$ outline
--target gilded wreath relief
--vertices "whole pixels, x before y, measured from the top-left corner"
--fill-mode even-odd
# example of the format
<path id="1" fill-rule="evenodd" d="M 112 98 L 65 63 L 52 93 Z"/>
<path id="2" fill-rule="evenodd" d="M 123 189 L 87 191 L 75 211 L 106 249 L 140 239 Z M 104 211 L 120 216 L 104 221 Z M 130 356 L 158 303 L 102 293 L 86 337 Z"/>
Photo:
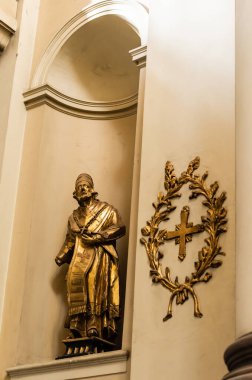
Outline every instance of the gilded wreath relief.
<path id="1" fill-rule="evenodd" d="M 219 187 L 218 183 L 214 182 L 209 186 L 205 183 L 209 173 L 205 172 L 202 176 L 194 173 L 199 167 L 201 158 L 197 157 L 190 162 L 186 171 L 181 173 L 178 178 L 175 174 L 173 165 L 168 161 L 165 167 L 165 179 L 164 186 L 166 193 L 160 192 L 153 206 L 155 210 L 153 215 L 147 222 L 145 227 L 141 230 L 143 237 L 140 241 L 145 247 L 149 261 L 150 269 L 150 274 L 154 283 L 159 283 L 171 292 L 167 315 L 163 318 L 164 322 L 172 317 L 172 307 L 174 299 L 176 299 L 176 304 L 182 304 L 189 299 L 190 294 L 194 302 L 194 315 L 197 317 L 203 317 L 199 307 L 199 301 L 194 286 L 199 283 L 207 283 L 212 277 L 212 270 L 222 265 L 221 257 L 225 255 L 219 243 L 220 236 L 226 231 L 227 218 L 226 220 L 227 211 L 223 206 L 226 196 L 226 192 L 221 192 L 219 196 L 217 194 Z M 204 231 L 209 235 L 204 240 L 204 246 L 199 250 L 197 259 L 194 263 L 194 271 L 190 275 L 186 276 L 184 282 L 180 282 L 177 276 L 173 279 L 171 275 L 170 267 L 166 267 L 164 271 L 161 263 L 163 256 L 161 252 L 161 247 L 166 241 L 174 239 L 175 243 L 179 245 L 179 253 L 178 258 L 182 263 L 186 256 L 186 244 L 192 240 L 194 234 L 198 234 Z M 180 224 L 176 225 L 174 230 L 161 229 L 161 223 L 170 220 L 170 215 L 176 208 L 172 201 L 181 196 L 180 191 L 183 186 L 188 184 L 191 192 L 189 199 L 201 198 L 203 206 L 206 208 L 206 215 L 201 217 L 201 224 L 194 225 L 189 221 L 190 213 L 190 209 L 187 205 L 182 208 L 180 215 Z"/>

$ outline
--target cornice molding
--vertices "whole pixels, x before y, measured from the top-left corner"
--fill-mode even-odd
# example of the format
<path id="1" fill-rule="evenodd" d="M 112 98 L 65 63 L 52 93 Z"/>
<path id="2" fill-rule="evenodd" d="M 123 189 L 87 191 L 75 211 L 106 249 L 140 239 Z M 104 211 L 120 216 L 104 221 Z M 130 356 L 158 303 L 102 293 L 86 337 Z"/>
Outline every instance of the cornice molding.
<path id="1" fill-rule="evenodd" d="M 66 114 L 77 117 L 88 119 L 103 119 L 101 120 L 122 118 L 136 114 L 137 108 L 137 103 L 138 95 L 136 94 L 127 98 L 121 99 L 115 101 L 101 102 L 84 101 L 70 97 L 60 92 L 48 84 L 44 84 L 44 85 L 36 87 L 27 91 L 23 94 L 24 98 L 24 102 L 27 110 L 46 104 L 55 109 Z"/>
<path id="2" fill-rule="evenodd" d="M 128 52 L 131 54 L 132 60 L 139 68 L 145 67 L 146 66 L 147 52 L 147 47 L 146 45 L 133 49 Z"/>
<path id="3" fill-rule="evenodd" d="M 0 9 L 0 54 L 4 51 L 8 44 L 11 38 L 14 34 L 16 30 L 17 26 L 16 20 L 10 16 L 9 16 L 4 12 Z"/>
<path id="4" fill-rule="evenodd" d="M 99 17 L 102 17 L 106 15 L 116 15 L 124 19 L 135 31 L 139 36 L 141 40 L 141 44 L 147 43 L 148 25 L 148 12 L 142 4 L 127 0 L 103 0 L 84 8 L 76 15 L 64 25 L 54 37 L 48 46 L 42 58 L 34 76 L 32 83 L 32 88 L 46 83 L 46 77 L 49 69 L 54 59 L 61 48 L 71 36 L 74 33 L 83 26 L 89 22 Z"/>
<path id="5" fill-rule="evenodd" d="M 81 379 L 88 377 L 127 372 L 126 371 L 126 367 L 128 356 L 128 352 L 123 350 L 109 352 L 89 355 L 66 359 L 56 360 L 44 363 L 24 365 L 19 366 L 7 369 L 6 371 L 10 378 L 26 379 L 27 377 L 32 375 L 32 379 L 41 378 L 41 375 L 45 374 L 45 379 L 51 373 L 59 373 L 57 379 L 62 377 L 63 371 L 66 376 L 66 370 L 72 379 L 79 378 L 79 371 L 81 368 Z"/>

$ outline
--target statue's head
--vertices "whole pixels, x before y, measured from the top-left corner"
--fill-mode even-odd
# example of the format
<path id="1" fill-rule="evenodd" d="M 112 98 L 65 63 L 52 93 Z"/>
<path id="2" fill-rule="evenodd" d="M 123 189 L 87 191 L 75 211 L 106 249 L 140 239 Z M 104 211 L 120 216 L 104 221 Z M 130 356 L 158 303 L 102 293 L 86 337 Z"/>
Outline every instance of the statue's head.
<path id="1" fill-rule="evenodd" d="M 92 178 L 89 174 L 83 173 L 77 177 L 75 185 L 75 190 L 73 193 L 73 197 L 77 200 L 80 205 L 81 206 L 82 206 L 92 198 L 96 197 L 98 193 L 94 191 L 94 184 Z"/>

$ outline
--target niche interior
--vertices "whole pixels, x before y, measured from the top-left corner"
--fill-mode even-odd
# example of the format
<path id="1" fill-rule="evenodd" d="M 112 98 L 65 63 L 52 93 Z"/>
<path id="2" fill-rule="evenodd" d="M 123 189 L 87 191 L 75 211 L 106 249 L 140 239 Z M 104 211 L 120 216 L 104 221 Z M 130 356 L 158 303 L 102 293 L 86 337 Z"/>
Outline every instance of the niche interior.
<path id="1" fill-rule="evenodd" d="M 119 210 L 127 229 L 127 235 L 118 241 L 117 249 L 120 257 L 121 285 L 121 304 L 124 305 L 128 242 L 136 124 L 136 110 L 139 75 L 139 69 L 132 61 L 129 51 L 141 45 L 140 37 L 132 27 L 122 18 L 115 15 L 105 15 L 89 21 L 72 34 L 61 47 L 48 68 L 43 85 L 47 92 L 44 103 L 35 102 L 28 110 L 22 169 L 22 183 L 19 195 L 24 201 L 32 203 L 29 219 L 29 229 L 24 247 L 27 252 L 26 274 L 18 349 L 18 364 L 39 362 L 53 359 L 65 350 L 61 341 L 67 335 L 63 325 L 67 313 L 66 300 L 65 277 L 67 268 L 57 268 L 54 259 L 64 240 L 68 217 L 77 206 L 72 194 L 77 176 L 84 171 L 93 177 L 95 189 L 99 194 L 99 198 L 113 205 Z M 121 347 L 122 325 L 121 319 L 121 332 L 117 346 Z M 54 95 L 53 101 L 47 93 Z M 39 335 L 39 339 L 34 339 L 35 334 Z"/>

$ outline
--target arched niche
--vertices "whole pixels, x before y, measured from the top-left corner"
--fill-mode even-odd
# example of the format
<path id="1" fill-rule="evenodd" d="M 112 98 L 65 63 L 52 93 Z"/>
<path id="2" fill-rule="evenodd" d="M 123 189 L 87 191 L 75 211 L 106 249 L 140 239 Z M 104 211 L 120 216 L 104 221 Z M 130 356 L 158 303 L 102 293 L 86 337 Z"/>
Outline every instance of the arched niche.
<path id="1" fill-rule="evenodd" d="M 136 65 L 132 64 L 132 59 L 128 51 L 140 45 L 140 38 L 132 28 L 121 18 L 115 15 L 106 15 L 93 20 L 86 24 L 72 35 L 62 47 L 51 64 L 46 77 L 46 83 L 53 87 L 62 93 L 74 98 L 89 102 L 119 102 L 133 97 L 136 98 L 138 87 L 138 82 L 139 70 Z"/>
<path id="2" fill-rule="evenodd" d="M 58 32 L 46 51 L 37 70 L 33 83 L 34 87 L 23 95 L 28 112 L 19 195 L 19 207 L 16 220 L 21 222 L 25 216 L 27 227 L 19 234 L 20 225 L 18 221 L 13 247 L 27 257 L 25 281 L 17 356 L 19 364 L 41 362 L 55 358 L 63 349 L 60 342 L 66 333 L 63 327 L 67 309 L 64 291 L 64 280 L 66 269 L 60 270 L 53 261 L 64 239 L 68 217 L 77 205 L 72 198 L 75 179 L 79 173 L 86 172 L 92 175 L 99 198 L 112 204 L 118 209 L 129 231 L 136 123 L 138 78 L 137 68 L 130 60 L 128 51 L 140 45 L 143 39 L 141 34 L 143 27 L 133 23 L 138 11 L 146 16 L 146 11 L 139 3 L 123 1 L 104 1 L 86 8 Z M 128 245 L 128 232 L 127 236 L 119 241 L 118 248 L 120 258 L 122 291 L 122 306 L 124 302 Z M 39 332 L 39 339 L 33 339 Z M 118 348 L 122 344 L 119 337 Z"/>
<path id="3" fill-rule="evenodd" d="M 140 45 L 147 45 L 148 29 L 148 10 L 143 4 L 137 1 L 119 0 L 105 0 L 103 1 L 92 1 L 90 5 L 83 8 L 81 12 L 80 12 L 66 23 L 62 28 L 55 36 L 47 48 L 43 56 L 32 81 L 31 88 L 43 85 L 46 81 L 46 77 L 53 60 L 61 48 L 71 36 L 75 32 L 86 24 L 95 19 L 107 15 L 115 15 L 125 21 L 136 33 L 139 37 L 141 42 Z"/>
<path id="4" fill-rule="evenodd" d="M 138 71 L 130 60 L 129 50 L 146 44 L 147 40 L 148 13 L 145 7 L 136 1 L 118 0 L 105 0 L 86 7 L 66 24 L 55 36 L 44 53 L 36 71 L 29 90 L 24 93 L 24 100 L 27 110 L 42 104 L 48 104 L 61 111 L 69 114 L 90 119 L 118 118 L 136 113 L 138 81 Z"/>

